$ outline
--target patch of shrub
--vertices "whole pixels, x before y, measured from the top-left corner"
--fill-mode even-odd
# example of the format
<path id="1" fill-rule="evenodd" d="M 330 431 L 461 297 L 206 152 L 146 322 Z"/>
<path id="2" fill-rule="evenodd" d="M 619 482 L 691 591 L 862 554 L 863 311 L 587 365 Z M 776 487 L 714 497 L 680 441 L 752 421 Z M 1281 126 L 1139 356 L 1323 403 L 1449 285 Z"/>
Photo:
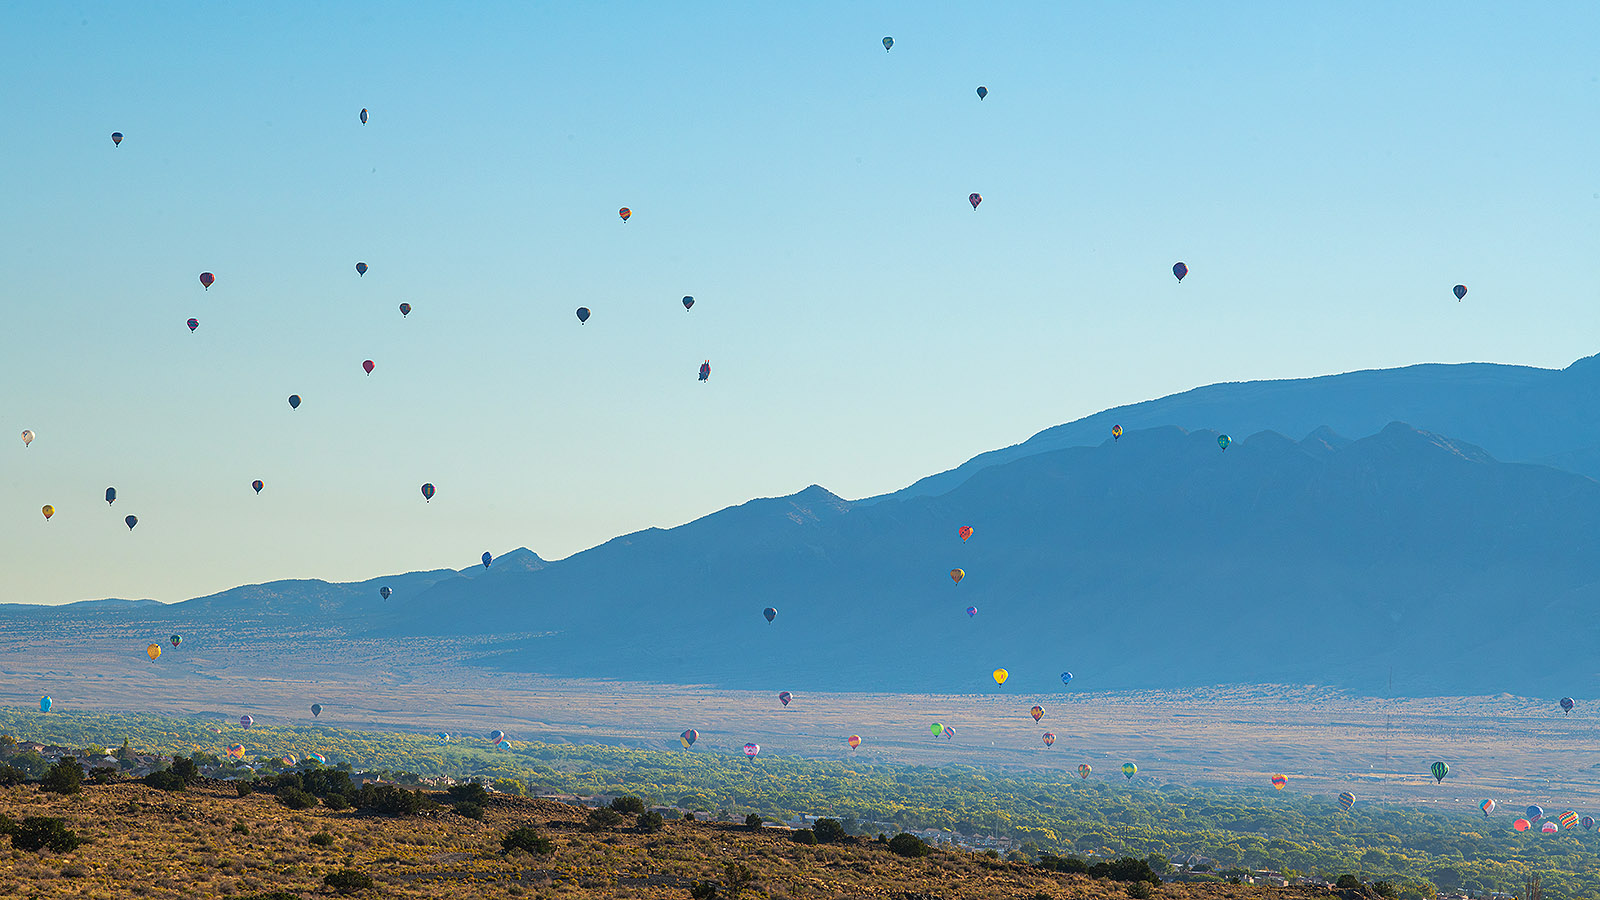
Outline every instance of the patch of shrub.
<path id="1" fill-rule="evenodd" d="M 13 846 L 18 849 L 30 852 L 45 849 L 60 853 L 69 852 L 77 848 L 81 842 L 75 831 L 66 828 L 65 819 L 35 816 L 24 818 L 11 835 Z"/>
<path id="2" fill-rule="evenodd" d="M 299 895 L 283 891 L 272 891 L 272 892 L 238 896 L 235 900 L 303 900 Z"/>
<path id="3" fill-rule="evenodd" d="M 299 810 L 309 809 L 319 804 L 316 797 L 308 792 L 292 786 L 282 786 L 276 792 L 276 797 L 281 804 L 290 809 Z"/>
<path id="4" fill-rule="evenodd" d="M 354 869 L 345 869 L 327 874 L 324 878 L 324 885 L 342 894 L 349 894 L 374 887 L 374 881 L 370 875 Z"/>
<path id="5" fill-rule="evenodd" d="M 301 789 L 320 797 L 325 797 L 333 794 L 352 795 L 358 791 L 351 779 L 348 772 L 340 769 L 316 768 L 298 774 Z"/>
<path id="6" fill-rule="evenodd" d="M 1400 896 L 1400 892 L 1397 886 L 1392 882 L 1385 880 L 1379 880 L 1372 883 L 1371 888 L 1381 896 L 1390 900 L 1395 900 Z"/>
<path id="7" fill-rule="evenodd" d="M 1105 878 L 1122 882 L 1130 882 L 1141 881 L 1157 885 L 1161 884 L 1161 879 L 1152 869 L 1147 861 L 1130 857 L 1123 857 L 1114 861 L 1098 863 L 1089 867 L 1088 874 L 1097 878 Z"/>
<path id="8" fill-rule="evenodd" d="M 308 840 L 311 845 L 322 847 L 330 847 L 335 842 L 333 837 L 328 831 L 323 831 L 311 836 Z"/>
<path id="9" fill-rule="evenodd" d="M 723 889 L 728 898 L 737 898 L 755 880 L 755 875 L 748 865 L 737 861 L 728 861 L 724 865 Z"/>
<path id="10" fill-rule="evenodd" d="M 791 832 L 791 840 L 795 843 L 805 845 L 816 845 L 818 842 L 818 838 L 814 831 L 810 829 L 799 829 Z"/>
<path id="11" fill-rule="evenodd" d="M 752 829 L 759 829 L 763 827 L 764 819 L 759 814 L 751 813 L 745 817 L 745 825 Z"/>
<path id="12" fill-rule="evenodd" d="M 464 817 L 480 821 L 484 818 L 484 812 L 483 808 L 480 804 L 471 802 L 460 802 L 453 805 L 453 812 Z"/>
<path id="13" fill-rule="evenodd" d="M 819 818 L 813 825 L 812 829 L 818 842 L 823 844 L 834 843 L 844 840 L 848 835 L 846 829 L 840 821 L 830 818 Z"/>
<path id="14" fill-rule="evenodd" d="M 89 779 L 93 784 L 102 785 L 113 783 L 120 779 L 120 774 L 117 768 L 102 766 L 91 769 L 88 774 Z"/>
<path id="15" fill-rule="evenodd" d="M 421 791 L 408 791 L 391 784 L 368 784 L 362 786 L 353 798 L 353 803 L 358 812 L 365 814 L 398 817 L 434 811 L 439 806 Z"/>
<path id="16" fill-rule="evenodd" d="M 554 849 L 553 843 L 532 827 L 523 826 L 511 830 L 502 840 L 502 853 L 509 853 L 517 850 L 537 855 L 550 855 Z"/>
<path id="17" fill-rule="evenodd" d="M 690 895 L 693 900 L 715 900 L 718 894 L 719 886 L 717 882 L 707 880 L 694 883 L 689 889 Z"/>
<path id="18" fill-rule="evenodd" d="M 240 780 L 235 782 L 235 786 L 237 794 L 240 798 L 248 796 L 254 792 L 256 786 L 254 780 Z"/>
<path id="19" fill-rule="evenodd" d="M 520 797 L 526 795 L 526 787 L 522 781 L 513 779 L 503 778 L 496 778 L 492 784 L 493 788 L 497 791 L 506 794 Z"/>
<path id="20" fill-rule="evenodd" d="M 637 829 L 644 833 L 655 833 L 660 831 L 664 828 L 665 820 L 660 812 L 648 811 L 638 815 L 636 822 Z"/>
<path id="21" fill-rule="evenodd" d="M 471 803 L 481 806 L 489 801 L 488 791 L 480 784 L 473 781 L 468 783 L 451 786 L 446 792 L 450 800 L 456 803 Z"/>
<path id="22" fill-rule="evenodd" d="M 0 813 L 0 835 L 14 835 L 17 829 L 17 823 L 7 815 Z"/>
<path id="23" fill-rule="evenodd" d="M 10 764 L 0 765 L 0 786 L 15 786 L 24 783 L 26 779 L 26 774 L 22 769 Z"/>
<path id="24" fill-rule="evenodd" d="M 1089 865 L 1084 861 L 1074 857 L 1062 857 L 1048 853 L 1041 853 L 1036 866 L 1050 871 L 1074 874 L 1089 874 Z"/>
<path id="25" fill-rule="evenodd" d="M 1359 889 L 1363 887 L 1361 880 L 1355 875 L 1346 873 L 1339 876 L 1335 883 L 1335 887 L 1341 889 Z"/>
<path id="26" fill-rule="evenodd" d="M 340 811 L 351 808 L 352 804 L 350 799 L 347 795 L 340 793 L 330 793 L 323 800 L 324 805 L 330 810 Z"/>
<path id="27" fill-rule="evenodd" d="M 910 858 L 925 857 L 929 851 L 928 845 L 919 838 L 908 833 L 900 833 L 888 841 L 888 846 L 891 851 L 901 856 Z"/>
<path id="28" fill-rule="evenodd" d="M 1128 883 L 1125 888 L 1127 896 L 1136 900 L 1150 900 L 1154 895 L 1154 889 L 1149 882 L 1140 880 Z"/>
<path id="29" fill-rule="evenodd" d="M 247 835 L 249 834 L 249 828 L 241 821 L 236 821 L 233 825 L 231 831 L 236 834 Z"/>
<path id="30" fill-rule="evenodd" d="M 74 757 L 64 757 L 58 762 L 50 766 L 41 783 L 41 790 L 62 794 L 75 794 L 82 790 L 82 783 L 85 773 Z"/>
<path id="31" fill-rule="evenodd" d="M 170 770 L 164 769 L 150 773 L 140 780 L 143 784 L 163 791 L 183 791 L 186 786 L 184 779 Z"/>
<path id="32" fill-rule="evenodd" d="M 611 809 L 623 815 L 640 815 L 646 811 L 646 807 L 642 799 L 636 796 L 624 795 L 613 799 L 610 804 Z"/>
<path id="33" fill-rule="evenodd" d="M 199 779 L 200 775 L 196 764 L 192 758 L 179 755 L 174 755 L 169 771 L 182 780 L 185 786 L 192 784 Z"/>
<path id="34" fill-rule="evenodd" d="M 694 812 L 687 812 L 682 816 L 683 821 L 692 822 L 696 821 L 696 817 Z"/>
<path id="35" fill-rule="evenodd" d="M 588 815 L 584 826 L 587 831 L 600 831 L 614 827 L 623 821 L 622 815 L 608 807 L 600 807 L 590 811 Z"/>

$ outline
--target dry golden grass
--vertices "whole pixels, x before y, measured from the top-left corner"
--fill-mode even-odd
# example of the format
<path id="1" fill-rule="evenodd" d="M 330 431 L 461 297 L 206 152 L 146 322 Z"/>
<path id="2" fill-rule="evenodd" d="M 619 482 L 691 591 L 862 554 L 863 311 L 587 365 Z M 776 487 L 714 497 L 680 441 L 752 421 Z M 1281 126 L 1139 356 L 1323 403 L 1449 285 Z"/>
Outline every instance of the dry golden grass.
<path id="1" fill-rule="evenodd" d="M 874 842 L 813 846 L 794 844 L 787 831 L 674 820 L 656 835 L 626 829 L 591 834 L 578 827 L 588 811 L 549 801 L 494 796 L 481 823 L 446 811 L 436 817 L 376 818 L 326 810 L 290 811 L 268 794 L 238 798 L 230 785 L 200 787 L 183 793 L 165 793 L 135 783 L 87 787 L 82 795 L 58 796 L 27 786 L 0 789 L 0 811 L 16 820 L 35 815 L 63 817 L 85 842 L 68 854 L 0 851 L 0 897 L 171 898 L 244 896 L 272 891 L 328 896 L 322 876 L 348 866 L 368 873 L 379 886 L 363 895 L 404 898 L 687 898 L 693 881 L 721 878 L 725 861 L 742 861 L 757 877 L 744 897 L 806 899 L 871 897 L 905 900 L 977 898 L 1126 898 L 1124 885 L 1077 876 L 1052 874 L 966 852 L 937 850 L 921 860 L 900 858 Z M 1165 898 L 1267 898 L 1327 895 L 1314 889 L 1215 885 L 1164 885 L 1153 896 Z M 550 857 L 500 853 L 502 835 L 520 825 L 533 825 L 555 843 Z M 325 830 L 334 838 L 328 847 L 313 845 L 309 838 Z"/>

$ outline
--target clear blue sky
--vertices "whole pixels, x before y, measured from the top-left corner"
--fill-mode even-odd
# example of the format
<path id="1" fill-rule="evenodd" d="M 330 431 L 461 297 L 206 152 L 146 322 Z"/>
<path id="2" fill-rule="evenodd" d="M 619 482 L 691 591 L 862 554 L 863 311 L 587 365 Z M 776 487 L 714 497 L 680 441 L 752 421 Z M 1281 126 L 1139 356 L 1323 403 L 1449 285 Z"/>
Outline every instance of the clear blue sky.
<path id="1" fill-rule="evenodd" d="M 1600 6 L 1586 2 L 1538 4 L 564 4 L 286 4 L 13 4 L 0 31 L 4 197 L 0 219 L 0 600 L 52 603 L 113 595 L 175 601 L 248 582 L 298 576 L 345 580 L 470 562 L 523 544 L 553 559 L 643 526 L 672 526 L 733 503 L 820 483 L 847 498 L 878 494 L 1086 413 L 1215 381 L 1307 375 L 1418 362 L 1483 360 L 1557 367 L 1600 350 L 1600 55 Z"/>

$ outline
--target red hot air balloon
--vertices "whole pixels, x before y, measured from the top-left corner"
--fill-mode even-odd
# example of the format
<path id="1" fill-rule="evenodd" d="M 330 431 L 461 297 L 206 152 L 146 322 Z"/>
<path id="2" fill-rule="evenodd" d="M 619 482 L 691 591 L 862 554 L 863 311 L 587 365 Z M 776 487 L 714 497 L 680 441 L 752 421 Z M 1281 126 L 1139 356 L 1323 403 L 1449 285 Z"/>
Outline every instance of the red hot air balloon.
<path id="1" fill-rule="evenodd" d="M 198 328 L 199 323 L 196 318 L 189 318 L 186 324 L 190 331 L 193 332 Z"/>
<path id="2" fill-rule="evenodd" d="M 630 209 L 626 207 L 619 208 L 619 215 L 624 222 L 628 221 L 632 214 Z"/>
<path id="3" fill-rule="evenodd" d="M 111 139 L 113 140 L 114 146 L 119 146 L 123 139 L 123 134 L 119 132 L 112 132 Z"/>
<path id="4" fill-rule="evenodd" d="M 1180 283 L 1188 273 L 1188 267 L 1181 261 L 1174 264 L 1172 271 L 1175 276 Z"/>
<path id="5" fill-rule="evenodd" d="M 369 375 L 373 372 L 375 365 L 371 359 L 363 361 L 362 366 L 366 374 Z"/>
<path id="6" fill-rule="evenodd" d="M 368 265 L 364 262 L 359 262 L 354 264 L 359 276 L 363 276 L 368 269 Z"/>
<path id="7" fill-rule="evenodd" d="M 1043 736 L 1043 742 L 1047 747 L 1052 746 L 1056 739 L 1056 737 L 1053 733 L 1047 732 Z"/>
<path id="8" fill-rule="evenodd" d="M 862 739 L 857 735 L 850 735 L 847 742 L 852 750 L 857 749 L 860 745 Z"/>
<path id="9" fill-rule="evenodd" d="M 973 533 L 973 527 L 964 525 L 958 528 L 958 534 L 962 541 L 965 542 L 970 538 Z"/>
<path id="10" fill-rule="evenodd" d="M 792 694 L 787 691 L 783 691 L 777 696 L 783 706 L 786 707 L 790 702 L 792 698 Z"/>
<path id="11" fill-rule="evenodd" d="M 969 202 L 974 210 L 976 210 L 983 199 L 979 193 L 974 192 L 969 195 Z"/>
<path id="12" fill-rule="evenodd" d="M 215 277 L 213 273 L 207 272 L 200 273 L 199 280 L 207 291 L 215 281 Z"/>
<path id="13" fill-rule="evenodd" d="M 1285 775 L 1281 774 L 1273 774 L 1270 780 L 1272 785 L 1275 790 L 1283 790 L 1287 783 L 1287 779 Z"/>

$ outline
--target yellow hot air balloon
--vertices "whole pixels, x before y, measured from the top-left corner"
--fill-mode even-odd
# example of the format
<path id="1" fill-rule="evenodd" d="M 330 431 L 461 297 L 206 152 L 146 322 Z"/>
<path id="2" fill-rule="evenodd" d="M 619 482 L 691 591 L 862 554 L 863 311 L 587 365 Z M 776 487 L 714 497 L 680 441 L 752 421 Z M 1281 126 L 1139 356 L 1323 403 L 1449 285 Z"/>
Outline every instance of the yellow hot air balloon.
<path id="1" fill-rule="evenodd" d="M 147 646 L 146 652 L 151 661 L 155 661 L 162 654 L 162 650 L 159 644 L 153 643 Z"/>
<path id="2" fill-rule="evenodd" d="M 1009 676 L 1008 670 L 1000 668 L 993 671 L 993 677 L 997 685 L 1003 685 Z"/>
<path id="3" fill-rule="evenodd" d="M 959 568 L 951 569 L 950 576 L 955 583 L 958 585 L 965 576 L 964 570 Z"/>
<path id="4" fill-rule="evenodd" d="M 42 508 L 42 513 L 47 520 L 53 516 L 55 512 L 55 508 L 51 505 L 46 504 Z"/>

